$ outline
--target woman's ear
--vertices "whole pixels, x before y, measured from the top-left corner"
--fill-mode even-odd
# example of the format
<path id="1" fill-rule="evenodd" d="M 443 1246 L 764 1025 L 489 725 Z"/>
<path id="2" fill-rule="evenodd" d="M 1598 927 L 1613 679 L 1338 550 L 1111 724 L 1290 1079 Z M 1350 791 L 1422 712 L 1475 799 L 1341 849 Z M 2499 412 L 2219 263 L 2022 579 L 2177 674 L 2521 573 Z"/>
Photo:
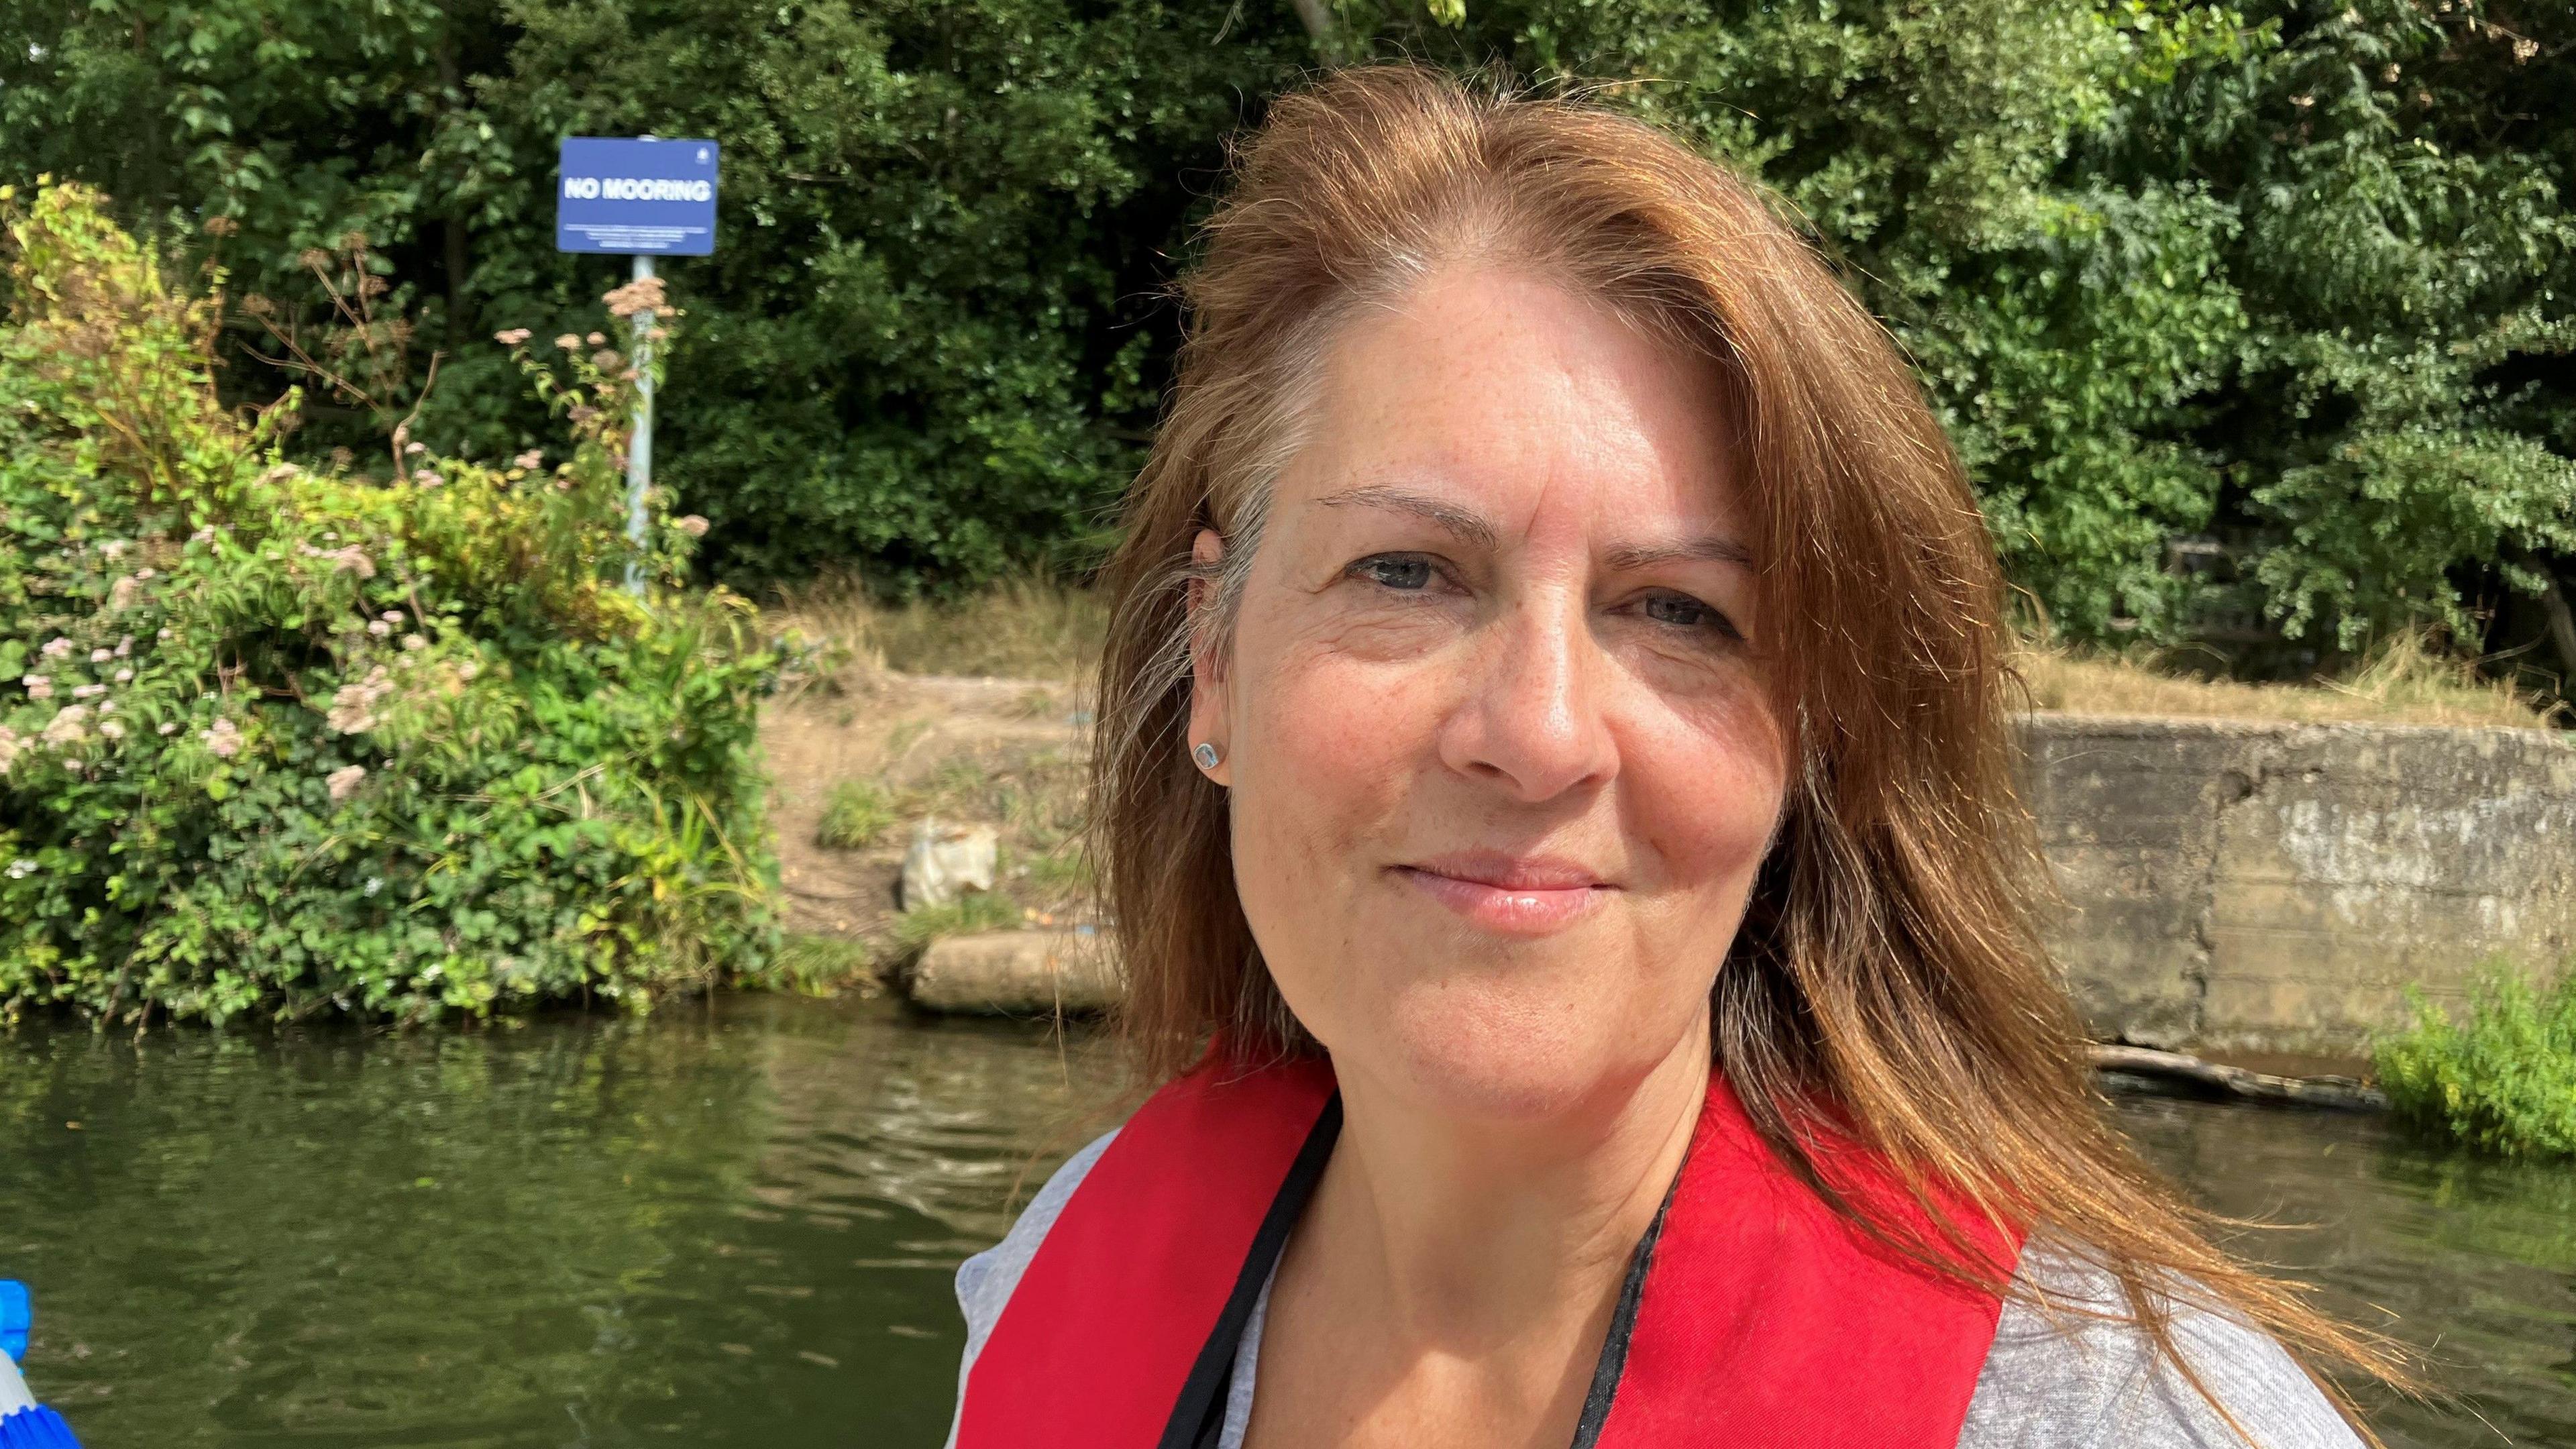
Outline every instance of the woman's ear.
<path id="1" fill-rule="evenodd" d="M 1232 783 L 1232 742 L 1228 736 L 1226 674 L 1212 611 L 1217 597 L 1216 571 L 1223 558 L 1225 544 L 1220 534 L 1203 527 L 1194 538 L 1192 559 L 1195 569 L 1186 589 L 1191 673 L 1191 704 L 1184 748 L 1194 750 L 1203 743 L 1216 746 L 1218 764 L 1200 769 L 1209 779 L 1221 786 Z"/>

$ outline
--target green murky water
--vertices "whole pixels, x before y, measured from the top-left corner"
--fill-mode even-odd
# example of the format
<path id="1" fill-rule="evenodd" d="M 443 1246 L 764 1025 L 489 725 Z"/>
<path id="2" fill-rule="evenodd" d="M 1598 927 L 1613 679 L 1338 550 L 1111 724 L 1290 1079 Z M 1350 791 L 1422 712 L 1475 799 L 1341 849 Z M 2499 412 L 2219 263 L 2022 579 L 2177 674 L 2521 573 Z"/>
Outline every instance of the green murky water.
<path id="1" fill-rule="evenodd" d="M 475 1036 L 157 1032 L 141 1041 L 49 1025 L 0 1038 L 0 1272 L 34 1284 L 40 1324 L 27 1372 L 95 1449 L 191 1446 L 935 1446 L 945 1432 L 960 1336 L 948 1276 L 959 1258 L 999 1236 L 1016 1181 L 1075 1147 L 1108 1075 L 1101 1052 L 1026 1028 L 913 1022 L 878 1004 L 741 998 L 636 1023 L 565 1017 Z M 2346 1309 L 2384 1306 L 2440 1352 L 2463 1408 L 2388 1407 L 2380 1420 L 2395 1445 L 2576 1444 L 2576 1170 L 2506 1167 L 2419 1149 L 2369 1120 L 2137 1099 L 2120 1110 L 2153 1154 L 2220 1208 L 2321 1224 L 2261 1239 L 2261 1252 L 2320 1277 Z"/>

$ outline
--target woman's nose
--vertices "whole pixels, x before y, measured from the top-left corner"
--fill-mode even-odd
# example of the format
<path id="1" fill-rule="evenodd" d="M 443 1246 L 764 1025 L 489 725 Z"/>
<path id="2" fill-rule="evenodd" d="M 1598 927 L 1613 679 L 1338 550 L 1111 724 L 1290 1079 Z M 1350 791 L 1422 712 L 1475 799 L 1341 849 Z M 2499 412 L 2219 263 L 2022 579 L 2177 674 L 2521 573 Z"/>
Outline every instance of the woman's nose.
<path id="1" fill-rule="evenodd" d="M 1451 769 L 1501 784 L 1517 799 L 1537 803 L 1582 786 L 1606 781 L 1616 771 L 1616 752 L 1603 710 L 1604 663 L 1582 601 L 1529 597 L 1484 624 L 1478 647 L 1468 653 L 1470 671 L 1443 731 L 1442 756 Z"/>

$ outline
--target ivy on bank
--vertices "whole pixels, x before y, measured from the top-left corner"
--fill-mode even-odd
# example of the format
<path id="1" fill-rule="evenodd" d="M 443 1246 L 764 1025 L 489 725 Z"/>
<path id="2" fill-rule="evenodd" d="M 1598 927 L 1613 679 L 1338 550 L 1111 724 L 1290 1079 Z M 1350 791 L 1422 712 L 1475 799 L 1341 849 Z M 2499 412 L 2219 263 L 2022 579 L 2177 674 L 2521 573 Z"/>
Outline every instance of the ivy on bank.
<path id="1" fill-rule="evenodd" d="M 679 586 L 701 520 L 658 515 L 645 562 L 654 587 L 639 601 L 612 582 L 633 553 L 621 533 L 623 421 L 636 376 L 629 360 L 571 337 L 566 372 L 516 349 L 570 441 L 498 462 L 439 456 L 395 431 L 391 480 L 300 466 L 279 453 L 300 396 L 245 414 L 224 407 L 212 383 L 223 287 L 186 295 L 82 187 L 54 185 L 22 204 L 0 191 L 14 310 L 0 331 L 0 1016 L 59 1003 L 111 1020 L 343 1013 L 408 1020 L 602 998 L 632 1005 L 762 964 L 776 946 L 754 712 L 778 665 L 741 598 Z"/>
<path id="2" fill-rule="evenodd" d="M 2413 994 L 2416 1024 L 2379 1041 L 2374 1056 L 2381 1085 L 2399 1114 L 2435 1135 L 2508 1157 L 2576 1158 L 2576 968 L 2564 972 L 2554 984 L 2539 989 L 2500 962 L 2477 983 L 2462 1020 Z"/>

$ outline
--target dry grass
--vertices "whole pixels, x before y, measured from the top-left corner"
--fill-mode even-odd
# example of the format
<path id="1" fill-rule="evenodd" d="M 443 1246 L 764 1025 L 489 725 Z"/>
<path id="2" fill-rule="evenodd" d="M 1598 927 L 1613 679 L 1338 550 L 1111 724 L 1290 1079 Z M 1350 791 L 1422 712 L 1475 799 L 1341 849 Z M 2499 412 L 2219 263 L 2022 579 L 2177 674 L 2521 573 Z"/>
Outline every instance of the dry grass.
<path id="1" fill-rule="evenodd" d="M 2439 649 L 2419 632 L 2395 635 L 2340 676 L 2300 684 L 2254 683 L 2204 677 L 2172 656 L 2149 651 L 2100 652 L 2042 640 L 2026 641 L 2014 661 L 2034 708 L 2092 715 L 2156 715 L 2270 720 L 2548 728 L 2566 708 L 2479 672 L 2474 662 Z M 810 634 L 833 642 L 846 661 L 909 673 L 983 675 L 1082 683 L 1096 660 L 1106 626 L 1106 609 L 1096 594 L 1041 577 L 1015 578 L 963 603 L 886 605 L 871 600 L 853 580 L 832 581 L 805 589 L 787 600 L 779 611 Z"/>
<path id="2" fill-rule="evenodd" d="M 2565 708 L 2516 689 L 2510 682 L 2481 676 L 2473 661 L 2435 649 L 2421 633 L 2399 634 L 2370 652 L 2342 676 L 2301 684 L 2255 683 L 2200 677 L 2175 667 L 2171 659 L 2153 654 L 2110 655 L 2039 641 L 2026 642 L 2014 662 L 2035 708 L 2091 715 L 2153 715 L 2325 722 L 2548 728 Z"/>
<path id="3" fill-rule="evenodd" d="M 1039 576 L 1008 579 L 966 602 L 888 604 L 871 598 L 857 579 L 828 579 L 795 591 L 773 609 L 785 621 L 839 648 L 842 662 L 907 673 L 1005 677 L 1079 683 L 1095 665 L 1106 633 L 1107 611 L 1099 595 Z"/>

